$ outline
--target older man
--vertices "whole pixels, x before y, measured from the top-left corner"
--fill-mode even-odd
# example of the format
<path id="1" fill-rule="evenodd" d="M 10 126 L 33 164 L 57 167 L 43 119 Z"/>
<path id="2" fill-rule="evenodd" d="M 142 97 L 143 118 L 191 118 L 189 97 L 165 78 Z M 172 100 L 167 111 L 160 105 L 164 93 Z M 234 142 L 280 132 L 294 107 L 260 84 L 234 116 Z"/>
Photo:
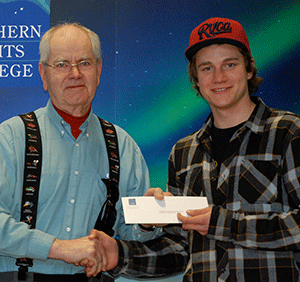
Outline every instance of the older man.
<path id="1" fill-rule="evenodd" d="M 105 202 L 107 198 L 106 180 L 109 176 L 109 159 L 102 129 L 99 120 L 92 110 L 91 104 L 99 84 L 102 66 L 100 43 L 98 36 L 90 30 L 80 25 L 71 23 L 52 27 L 42 38 L 40 44 L 40 57 L 39 69 L 44 89 L 51 95 L 47 106 L 34 111 L 39 125 L 42 144 L 42 161 L 38 203 L 27 201 L 24 205 L 29 213 L 31 208 L 38 204 L 35 228 L 31 228 L 26 222 L 20 222 L 22 194 L 24 167 L 25 143 L 25 127 L 20 117 L 14 117 L 2 123 L 0 127 L 0 232 L 1 236 L 0 249 L 0 281 L 18 281 L 17 257 L 22 269 L 22 258 L 33 259 L 33 266 L 28 268 L 27 281 L 88 281 L 83 268 L 77 264 L 84 259 L 89 261 L 86 271 L 88 276 L 95 275 L 102 271 L 102 246 L 97 240 L 90 240 L 87 236 L 94 227 L 102 206 L 108 212 Z M 119 196 L 142 195 L 149 189 L 149 178 L 147 166 L 139 148 L 132 138 L 121 128 L 115 125 L 119 150 L 119 164 L 115 169 L 120 169 Z M 157 231 L 144 232 L 136 225 L 125 225 L 120 200 L 116 204 L 116 213 L 104 214 L 112 222 L 114 235 L 124 239 L 146 240 L 152 238 Z M 26 188 L 33 194 L 37 192 L 30 186 Z M 27 176 L 33 178 L 37 175 L 31 174 Z M 19 279 L 25 279 L 19 275 Z"/>

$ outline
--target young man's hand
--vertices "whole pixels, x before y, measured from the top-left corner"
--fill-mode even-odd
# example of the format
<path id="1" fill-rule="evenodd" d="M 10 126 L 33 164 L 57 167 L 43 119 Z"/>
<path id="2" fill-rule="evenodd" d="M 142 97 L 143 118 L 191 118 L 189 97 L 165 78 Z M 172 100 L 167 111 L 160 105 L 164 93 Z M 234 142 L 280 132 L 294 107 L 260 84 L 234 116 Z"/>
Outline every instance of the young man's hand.
<path id="1" fill-rule="evenodd" d="M 184 216 L 179 213 L 178 214 L 178 218 L 182 223 L 182 228 L 186 230 L 194 230 L 198 231 L 201 235 L 206 236 L 209 228 L 209 226 L 211 215 L 212 210 L 211 206 L 206 208 L 197 210 L 189 210 L 187 211 L 188 217 Z"/>

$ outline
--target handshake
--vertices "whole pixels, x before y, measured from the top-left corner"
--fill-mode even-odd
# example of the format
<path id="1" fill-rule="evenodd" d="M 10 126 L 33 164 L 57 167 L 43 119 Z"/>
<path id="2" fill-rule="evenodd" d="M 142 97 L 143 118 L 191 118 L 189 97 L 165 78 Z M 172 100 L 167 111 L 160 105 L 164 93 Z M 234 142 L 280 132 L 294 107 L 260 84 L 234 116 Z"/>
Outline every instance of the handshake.
<path id="1" fill-rule="evenodd" d="M 88 277 L 95 276 L 100 272 L 114 269 L 118 265 L 119 253 L 118 244 L 116 240 L 105 233 L 104 232 L 93 229 L 88 236 L 71 240 L 63 240 L 55 239 L 49 251 L 48 258 L 56 259 L 65 261 L 65 262 L 84 267 Z M 182 224 L 182 228 L 185 230 L 194 230 L 198 232 L 203 236 L 207 236 L 212 209 L 210 206 L 202 209 L 190 210 L 186 211 L 188 216 L 184 216 L 180 214 L 177 215 L 178 219 Z M 150 188 L 144 196 L 154 196 L 156 199 L 161 200 L 166 196 L 174 196 L 168 192 L 164 192 L 159 188 Z M 155 226 L 163 226 L 166 224 L 158 224 Z M 151 227 L 145 225 L 143 227 Z"/>
<path id="2" fill-rule="evenodd" d="M 112 269 L 116 267 L 118 262 L 118 246 L 116 240 L 104 233 L 104 232 L 93 229 L 88 236 L 76 239 L 70 240 L 63 240 L 55 239 L 49 251 L 48 258 L 62 260 L 68 263 L 72 263 L 77 266 L 81 266 L 85 267 L 85 271 L 88 277 L 95 276 L 99 273 L 103 271 L 107 271 Z"/>
<path id="3" fill-rule="evenodd" d="M 116 267 L 118 263 L 119 253 L 117 241 L 105 233 L 104 232 L 93 229 L 88 236 L 71 240 L 63 240 L 55 239 L 53 242 L 48 255 L 48 258 L 61 260 L 75 265 L 84 267 L 88 277 L 96 275 L 101 272 L 110 270 Z M 168 192 L 164 192 L 159 188 L 151 188 L 146 192 L 144 196 L 153 196 L 160 200 L 166 195 L 170 196 L 172 194 Z"/>

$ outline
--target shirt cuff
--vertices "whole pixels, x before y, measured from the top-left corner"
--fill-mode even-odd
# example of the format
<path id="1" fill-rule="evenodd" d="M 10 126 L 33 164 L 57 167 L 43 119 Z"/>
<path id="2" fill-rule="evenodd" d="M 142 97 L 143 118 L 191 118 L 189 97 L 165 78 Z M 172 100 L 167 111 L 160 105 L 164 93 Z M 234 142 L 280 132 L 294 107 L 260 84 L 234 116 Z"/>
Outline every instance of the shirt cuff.
<path id="1" fill-rule="evenodd" d="M 148 240 L 154 239 L 162 235 L 163 234 L 163 230 L 162 227 L 157 227 L 152 230 L 154 231 L 142 231 L 138 225 L 139 224 L 135 224 L 133 228 L 134 228 L 134 240 L 141 242 L 150 241 Z"/>
<path id="2" fill-rule="evenodd" d="M 125 255 L 124 248 L 125 247 L 127 246 L 121 241 L 117 239 L 116 239 L 118 247 L 119 254 L 118 265 L 113 269 L 107 272 L 111 275 L 115 277 L 116 277 L 121 274 L 121 270 L 124 274 L 124 270 L 125 268 L 128 264 L 129 263 L 125 262 Z M 124 247 L 123 246 L 124 245 Z"/>
<path id="3" fill-rule="evenodd" d="M 52 244 L 55 239 L 55 236 L 47 234 L 43 232 L 36 229 L 31 229 L 32 233 L 33 233 L 29 242 L 28 256 L 25 256 L 30 258 L 44 260 L 44 261 L 48 258 L 48 254 L 50 250 Z"/>

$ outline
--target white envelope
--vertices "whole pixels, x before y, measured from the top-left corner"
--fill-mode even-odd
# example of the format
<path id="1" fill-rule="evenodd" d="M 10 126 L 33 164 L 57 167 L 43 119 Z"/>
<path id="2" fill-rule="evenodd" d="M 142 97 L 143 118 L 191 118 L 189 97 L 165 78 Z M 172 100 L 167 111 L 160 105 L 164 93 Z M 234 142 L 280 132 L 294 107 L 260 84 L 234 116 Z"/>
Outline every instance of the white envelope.
<path id="1" fill-rule="evenodd" d="M 122 201 L 125 219 L 125 224 L 134 224 L 138 223 L 143 224 L 162 224 L 177 223 L 181 223 L 177 218 L 177 213 L 181 213 L 183 215 L 187 217 L 186 210 L 200 209 L 208 207 L 207 198 L 205 197 L 200 197 L 192 196 L 194 197 L 184 196 L 165 196 L 163 200 L 157 200 L 153 197 L 146 197 L 143 196 L 139 197 L 121 197 Z"/>

